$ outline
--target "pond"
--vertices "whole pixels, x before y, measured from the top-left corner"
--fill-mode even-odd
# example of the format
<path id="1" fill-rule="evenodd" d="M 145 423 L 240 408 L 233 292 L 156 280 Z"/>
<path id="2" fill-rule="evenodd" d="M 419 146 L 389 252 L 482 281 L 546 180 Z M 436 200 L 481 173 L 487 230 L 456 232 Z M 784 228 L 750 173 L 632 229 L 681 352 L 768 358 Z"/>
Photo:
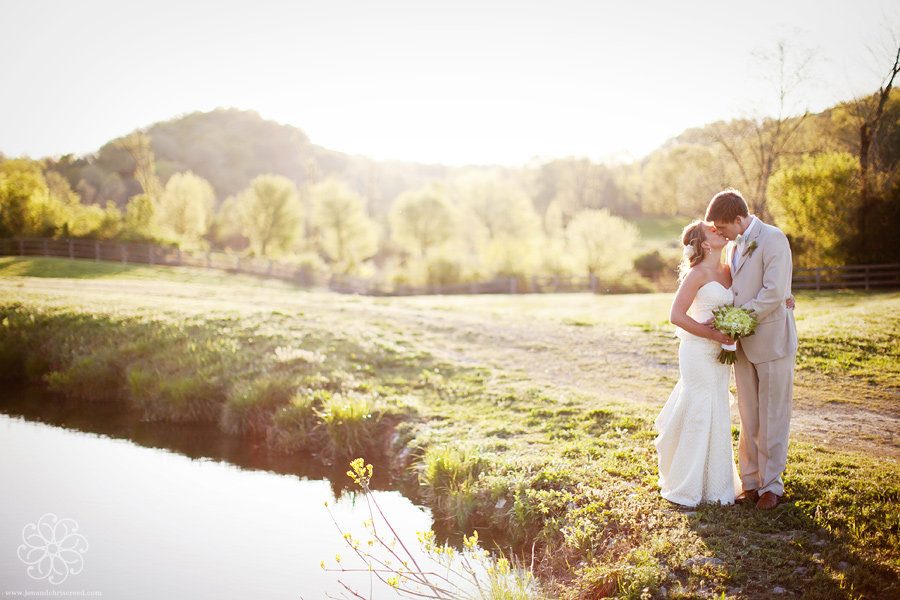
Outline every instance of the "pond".
<path id="1" fill-rule="evenodd" d="M 333 520 L 359 536 L 369 514 L 364 496 L 342 490 L 346 464 L 329 471 L 306 458 L 273 455 L 251 439 L 225 436 L 209 428 L 145 422 L 105 403 L 71 403 L 35 388 L 12 388 L 6 382 L 0 398 L 0 595 L 68 595 L 136 599 L 218 598 L 315 599 L 342 595 L 341 580 L 369 598 L 369 574 L 324 572 L 319 562 L 334 566 L 334 555 L 351 556 Z M 382 490 L 373 494 L 401 537 L 416 544 L 416 532 L 432 529 L 432 515 L 396 491 Z M 51 554 L 71 561 L 68 569 L 52 570 Z M 396 594 L 387 587 L 375 587 L 373 598 L 396 598 Z M 61 550 L 52 544 L 54 531 Z"/>

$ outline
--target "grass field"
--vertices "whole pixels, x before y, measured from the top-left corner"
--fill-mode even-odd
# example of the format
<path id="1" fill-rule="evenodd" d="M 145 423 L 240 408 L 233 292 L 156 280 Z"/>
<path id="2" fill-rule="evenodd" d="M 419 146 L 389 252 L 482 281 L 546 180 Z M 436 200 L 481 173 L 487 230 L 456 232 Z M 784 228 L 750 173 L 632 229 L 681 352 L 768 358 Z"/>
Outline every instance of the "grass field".
<path id="1" fill-rule="evenodd" d="M 658 497 L 652 419 L 677 377 L 677 350 L 666 323 L 670 294 L 599 296 L 590 295 L 370 298 L 301 291 L 284 284 L 196 271 L 55 260 L 0 258 L 0 377 L 26 376 L 86 402 L 104 395 L 157 419 L 216 423 L 225 432 L 251 436 L 285 452 L 318 448 L 323 461 L 386 458 L 402 488 L 432 506 L 439 521 L 462 534 L 480 530 L 482 540 L 496 540 L 531 561 L 549 596 L 561 598 L 769 598 L 852 599 L 900 597 L 900 463 L 889 454 L 844 451 L 838 446 L 795 440 L 791 443 L 785 504 L 767 513 L 750 507 L 708 506 L 682 511 Z M 830 410 L 836 402 L 813 395 L 834 385 L 848 390 L 855 408 L 897 415 L 900 293 L 798 294 L 797 320 L 802 344 L 797 373 L 812 403 Z"/>
<path id="2" fill-rule="evenodd" d="M 663 244 L 671 244 L 679 242 L 683 228 L 691 222 L 688 218 L 680 217 L 640 217 L 633 220 L 639 231 L 642 240 L 649 242 Z"/>

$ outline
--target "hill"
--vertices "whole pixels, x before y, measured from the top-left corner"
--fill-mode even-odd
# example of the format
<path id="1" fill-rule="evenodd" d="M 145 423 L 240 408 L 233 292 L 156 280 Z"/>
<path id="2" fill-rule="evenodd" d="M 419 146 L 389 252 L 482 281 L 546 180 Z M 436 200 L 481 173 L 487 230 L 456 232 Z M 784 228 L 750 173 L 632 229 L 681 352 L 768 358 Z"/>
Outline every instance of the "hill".
<path id="1" fill-rule="evenodd" d="M 384 213 L 392 200 L 403 191 L 418 187 L 433 179 L 442 179 L 458 168 L 399 161 L 376 161 L 367 157 L 339 152 L 314 145 L 302 129 L 262 118 L 256 111 L 219 108 L 209 112 L 195 112 L 151 125 L 144 130 L 150 137 L 158 173 L 163 184 L 175 173 L 190 171 L 208 180 L 214 186 L 219 203 L 244 189 L 255 176 L 267 173 L 282 175 L 294 181 L 301 189 L 309 183 L 332 177 L 342 180 L 368 200 L 372 213 Z M 123 208 L 128 198 L 142 190 L 134 177 L 134 163 L 128 153 L 116 145 L 124 136 L 104 145 L 97 153 L 80 158 L 65 155 L 53 168 L 63 173 L 86 202 L 101 204 L 111 201 Z"/>

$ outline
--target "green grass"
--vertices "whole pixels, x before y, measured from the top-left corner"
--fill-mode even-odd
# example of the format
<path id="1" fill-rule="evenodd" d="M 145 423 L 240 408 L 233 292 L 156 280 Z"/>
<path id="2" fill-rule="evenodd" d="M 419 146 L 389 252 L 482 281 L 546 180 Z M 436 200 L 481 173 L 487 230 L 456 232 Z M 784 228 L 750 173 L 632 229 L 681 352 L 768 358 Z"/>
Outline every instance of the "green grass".
<path id="1" fill-rule="evenodd" d="M 479 297 L 478 302 L 473 302 L 471 296 L 420 296 L 403 300 L 411 306 L 436 310 L 475 312 L 487 316 L 493 315 L 500 316 L 514 315 L 576 326 L 593 325 L 634 325 L 651 328 L 662 326 L 667 323 L 672 296 L 668 294 L 603 295 L 585 294 L 530 294 L 526 295 L 492 295 Z M 627 302 L 622 301 L 627 297 Z"/>
<path id="2" fill-rule="evenodd" d="M 236 283 L 257 287 L 287 287 L 289 284 L 282 284 L 274 280 L 264 280 L 247 275 L 236 275 L 217 270 L 189 267 L 154 267 L 105 261 L 73 260 L 62 258 L 24 257 L 0 257 L 0 278 L 16 278 L 25 277 L 79 279 L 142 280 L 156 280 L 177 283 L 196 283 L 216 285 L 232 285 Z"/>
<path id="3" fill-rule="evenodd" d="M 665 502 L 658 495 L 652 405 L 629 400 L 632 387 L 614 396 L 553 384 L 472 361 L 463 353 L 452 359 L 461 327 L 488 329 L 495 320 L 515 316 L 539 328 L 573 334 L 623 335 L 640 354 L 659 340 L 671 295 L 427 297 L 388 300 L 305 292 L 265 281 L 185 279 L 180 270 L 158 269 L 153 277 L 135 279 L 129 270 L 109 275 L 108 265 L 93 265 L 109 281 L 94 281 L 87 268 L 81 281 L 52 281 L 18 275 L 18 259 L 4 259 L 0 281 L 0 377 L 30 377 L 87 402 L 101 394 L 144 411 L 148 418 L 207 422 L 286 452 L 318 448 L 324 461 L 387 453 L 410 494 L 430 504 L 437 519 L 458 535 L 475 530 L 534 562 L 535 572 L 555 597 L 566 599 L 612 597 L 670 598 L 772 598 L 779 587 L 789 596 L 826 600 L 898 597 L 900 591 L 900 467 L 895 461 L 791 441 L 785 504 L 768 513 L 741 507 L 704 506 L 687 512 Z M 836 358 L 802 355 L 800 369 L 839 382 L 859 382 L 880 389 L 893 385 L 897 374 L 878 360 L 896 351 L 900 294 L 798 294 L 797 318 L 804 346 L 813 341 Z M 635 389 L 661 384 L 641 381 L 641 365 L 623 375 L 621 365 L 597 365 L 612 380 L 635 379 Z M 37 262 L 27 268 L 68 278 L 69 261 Z M 672 353 L 672 344 L 654 352 Z"/>
<path id="4" fill-rule="evenodd" d="M 157 268 L 122 264 L 110 262 L 94 262 L 82 260 L 73 260 L 58 258 L 32 258 L 0 257 L 0 277 L 27 277 L 58 278 L 62 277 L 74 279 L 119 278 L 123 277 L 134 278 L 175 279 L 177 271 L 168 269 L 162 270 Z"/>
<path id="5" fill-rule="evenodd" d="M 643 241 L 660 243 L 665 244 L 678 243 L 684 227 L 692 221 L 687 217 L 640 217 L 631 220 L 638 228 L 640 234 Z"/>
<path id="6" fill-rule="evenodd" d="M 669 285 L 675 285 L 676 277 L 674 273 L 675 268 L 681 258 L 682 248 L 680 242 L 680 238 L 684 227 L 690 223 L 691 219 L 684 217 L 639 217 L 631 221 L 639 228 L 640 240 L 636 249 L 636 254 L 640 255 L 657 251 L 660 255 L 671 267 L 671 271 L 667 271 L 664 276 Z"/>
<path id="7" fill-rule="evenodd" d="M 850 377 L 883 387 L 900 388 L 900 293 L 886 293 L 838 291 L 826 293 L 806 292 L 797 294 L 797 319 L 798 333 L 803 341 L 798 358 L 798 368 L 824 373 L 832 378 Z"/>

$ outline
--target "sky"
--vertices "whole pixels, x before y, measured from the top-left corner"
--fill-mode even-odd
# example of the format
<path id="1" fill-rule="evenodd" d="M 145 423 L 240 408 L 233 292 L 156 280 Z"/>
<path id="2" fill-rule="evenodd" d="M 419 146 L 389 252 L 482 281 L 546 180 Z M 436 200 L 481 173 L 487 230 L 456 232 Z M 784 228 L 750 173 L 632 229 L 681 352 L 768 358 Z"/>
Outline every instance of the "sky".
<path id="1" fill-rule="evenodd" d="M 94 152 L 111 139 L 186 114 L 223 107 L 257 111 L 262 117 L 301 128 L 314 144 L 346 153 L 427 163 L 523 165 L 531 159 L 575 156 L 601 160 L 639 158 L 686 129 L 719 120 L 778 113 L 777 90 L 760 55 L 773 52 L 779 40 L 790 40 L 793 57 L 813 52 L 806 82 L 789 97 L 787 112 L 817 111 L 878 89 L 898 47 L 885 23 L 900 24 L 897 0 L 679 0 L 281 0 L 158 0 L 0 1 L 0 154 L 36 158 Z"/>

